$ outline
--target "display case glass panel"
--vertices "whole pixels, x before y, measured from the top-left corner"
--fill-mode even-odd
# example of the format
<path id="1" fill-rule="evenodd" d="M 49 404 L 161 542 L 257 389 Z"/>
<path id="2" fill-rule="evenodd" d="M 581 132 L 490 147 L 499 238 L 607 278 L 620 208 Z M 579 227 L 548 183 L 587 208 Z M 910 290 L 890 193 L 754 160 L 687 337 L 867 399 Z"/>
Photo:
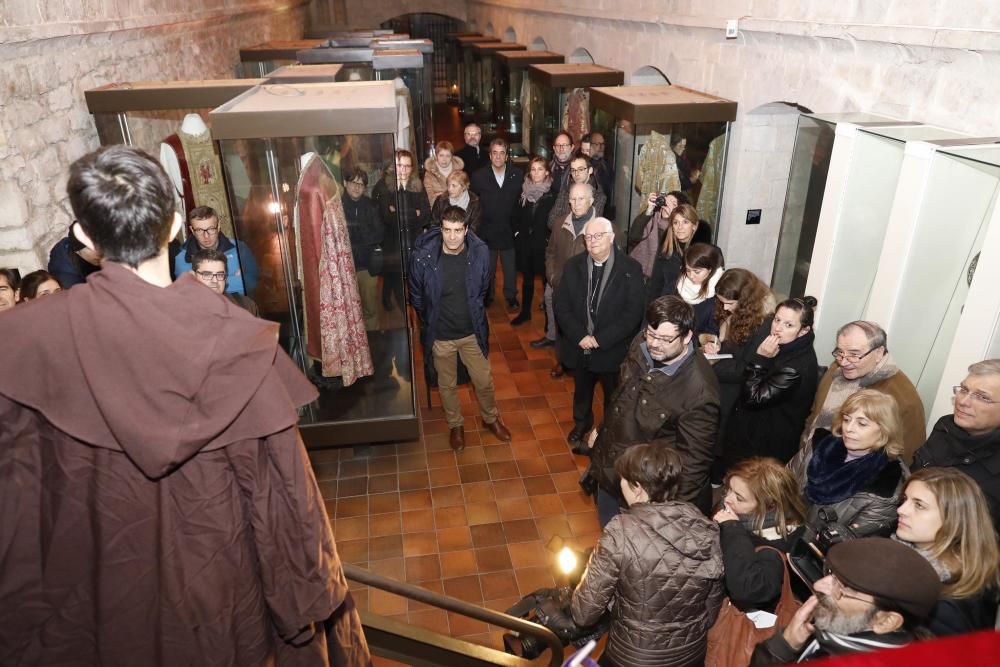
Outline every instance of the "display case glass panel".
<path id="1" fill-rule="evenodd" d="M 338 81 L 343 66 L 339 64 L 324 64 L 306 65 L 295 63 L 297 64 L 280 67 L 266 75 L 264 79 L 266 85 L 313 83 L 330 83 Z"/>
<path id="2" fill-rule="evenodd" d="M 187 212 L 197 206 L 211 206 L 218 211 L 222 233 L 232 239 L 233 224 L 227 201 L 231 196 L 244 201 L 250 188 L 247 178 L 239 175 L 238 165 L 232 165 L 234 176 L 232 192 L 227 195 L 219 157 L 212 139 L 209 111 L 264 82 L 263 78 L 186 81 L 142 81 L 110 84 L 84 92 L 88 108 L 92 114 L 101 145 L 125 144 L 143 149 L 160 160 L 175 187 L 177 210 L 186 218 Z"/>
<path id="3" fill-rule="evenodd" d="M 458 48 L 458 69 L 459 87 L 458 94 L 462 112 L 468 114 L 474 114 L 474 83 L 477 79 L 475 73 L 476 64 L 473 49 L 476 44 L 485 43 L 499 43 L 499 39 L 495 37 L 480 36 L 473 36 L 457 37 L 456 41 Z"/>
<path id="4" fill-rule="evenodd" d="M 401 230 L 381 218 L 376 211 L 399 206 L 396 190 L 379 181 L 383 170 L 393 162 L 396 115 L 395 90 L 391 82 L 350 83 L 261 86 L 212 111 L 211 118 L 223 156 L 243 163 L 252 183 L 249 200 L 236 209 L 236 237 L 250 249 L 261 275 L 254 296 L 263 317 L 280 323 L 281 344 L 319 390 L 319 399 L 302 410 L 301 427 L 309 447 L 405 439 L 417 436 L 412 356 L 404 295 Z M 375 194 L 374 208 L 355 204 L 350 191 L 345 191 L 344 176 L 358 168 L 368 176 L 368 184 L 358 195 Z"/>
<path id="5" fill-rule="evenodd" d="M 595 113 L 594 120 L 610 145 L 604 148 L 613 160 L 614 176 L 611 196 L 613 221 L 621 242 L 628 237 L 633 221 L 646 210 L 650 194 L 681 190 L 687 194 L 703 219 L 712 226 L 713 238 L 717 234 L 718 212 L 724 179 L 730 122 L 736 118 L 737 106 L 735 102 L 677 86 L 663 85 L 593 88 L 590 92 L 591 108 L 599 110 L 603 116 Z M 685 149 L 678 155 L 673 145 L 681 138 L 686 139 Z M 694 170 L 701 171 L 701 179 L 695 178 Z"/>
<path id="6" fill-rule="evenodd" d="M 373 60 L 375 51 L 368 47 L 359 48 L 317 47 L 297 52 L 297 58 L 300 63 L 307 64 L 340 64 L 341 68 L 338 74 L 337 82 L 349 82 L 370 81 L 374 80 Z"/>
<path id="7" fill-rule="evenodd" d="M 488 133 L 495 133 L 497 129 L 497 121 L 495 117 L 494 99 L 499 71 L 497 53 L 501 51 L 526 51 L 526 46 L 519 44 L 506 42 L 476 43 L 472 48 L 474 61 L 473 96 L 474 119 L 481 124 Z"/>
<path id="8" fill-rule="evenodd" d="M 328 45 L 328 40 L 322 39 L 272 41 L 252 47 L 240 49 L 240 64 L 237 70 L 237 75 L 241 77 L 254 78 L 263 77 L 277 68 L 297 63 L 297 51 Z"/>
<path id="9" fill-rule="evenodd" d="M 381 42 L 376 39 L 369 44 L 374 51 L 376 61 L 380 52 L 390 50 L 419 51 L 423 61 L 422 71 L 412 67 L 401 67 L 400 71 L 414 101 L 414 113 L 418 118 L 420 125 L 417 131 L 419 144 L 422 148 L 424 157 L 429 157 L 436 142 L 433 116 L 434 104 L 434 65 L 433 61 L 434 45 L 430 39 L 417 39 Z M 379 66 L 376 62 L 376 79 L 384 79 L 388 74 L 378 74 Z"/>
<path id="10" fill-rule="evenodd" d="M 517 157 L 529 155 L 529 147 L 523 144 L 523 106 L 530 98 L 530 79 L 527 74 L 527 68 L 533 64 L 550 64 L 563 63 L 565 59 L 563 55 L 549 51 L 521 50 L 516 51 L 503 50 L 496 52 L 496 66 L 493 87 L 493 116 L 498 132 L 506 133 L 511 149 L 511 155 Z"/>
<path id="11" fill-rule="evenodd" d="M 431 88 L 430 81 L 433 70 L 426 69 L 423 55 L 417 50 L 376 50 L 373 59 L 375 80 L 396 82 L 397 105 L 406 112 L 399 115 L 399 127 L 397 131 L 397 148 L 409 150 L 417 157 L 418 169 L 424 159 L 432 156 L 434 143 L 432 110 L 433 106 L 433 97 L 426 97 Z"/>
<path id="12" fill-rule="evenodd" d="M 376 37 L 369 35 L 339 36 L 330 38 L 330 46 L 335 47 L 368 47 L 373 39 L 377 39 L 384 42 L 400 41 L 409 40 L 411 35 L 404 33 L 394 33 Z"/>
<path id="13" fill-rule="evenodd" d="M 480 32 L 456 32 L 447 34 L 445 42 L 446 55 L 445 59 L 447 69 L 446 73 L 448 90 L 447 99 L 449 103 L 460 104 L 460 89 L 462 85 L 461 76 L 462 45 L 461 38 L 484 37 Z"/>

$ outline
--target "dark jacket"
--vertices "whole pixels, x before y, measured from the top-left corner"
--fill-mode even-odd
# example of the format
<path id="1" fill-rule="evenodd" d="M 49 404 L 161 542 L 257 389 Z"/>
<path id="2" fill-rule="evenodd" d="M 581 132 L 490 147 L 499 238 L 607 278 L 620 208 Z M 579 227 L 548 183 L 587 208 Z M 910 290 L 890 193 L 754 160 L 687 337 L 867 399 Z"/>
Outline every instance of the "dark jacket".
<path id="1" fill-rule="evenodd" d="M 849 527 L 855 537 L 876 536 L 888 537 L 895 530 L 897 519 L 896 512 L 908 473 L 906 466 L 897 459 L 890 459 L 887 465 L 854 494 L 840 501 L 824 505 L 811 504 L 807 498 L 808 510 L 807 523 L 813 530 L 824 523 L 819 517 L 820 509 L 836 512 L 836 523 Z M 808 457 L 797 457 L 789 467 L 804 491 L 808 481 L 809 462 L 817 449 L 825 439 L 837 437 L 822 429 L 818 429 L 813 438 L 813 444 Z"/>
<path id="2" fill-rule="evenodd" d="M 647 301 L 651 301 L 661 296 L 677 294 L 677 282 L 684 268 L 683 257 L 683 251 L 675 248 L 674 254 L 668 256 L 658 252 L 647 287 Z M 711 243 L 711 227 L 701 220 L 689 245 L 696 243 Z M 642 231 L 650 217 L 644 215 L 636 218 L 632 226 L 639 224 Z M 660 244 L 662 248 L 662 238 Z"/>
<path id="3" fill-rule="evenodd" d="M 167 288 L 151 285 L 117 263 L 107 262 L 85 285 L 16 308 L 0 317 L 0 452 L 0 653 L 2 665 L 370 665 L 358 614 L 351 600 L 319 489 L 297 428 L 298 409 L 316 399 L 316 391 L 278 345 L 278 324 L 256 318 L 185 274 Z"/>
<path id="4" fill-rule="evenodd" d="M 590 162 L 594 170 L 594 176 L 600 188 L 606 196 L 610 198 L 612 191 L 613 184 L 612 180 L 613 176 L 613 170 L 608 160 L 604 156 L 597 158 L 591 158 Z"/>
<path id="5" fill-rule="evenodd" d="M 567 183 L 562 189 L 555 194 L 556 198 L 548 219 L 548 229 L 553 231 L 558 228 L 572 211 L 569 202 L 569 195 L 571 188 L 571 184 Z M 607 202 L 607 196 L 591 177 L 591 184 L 594 189 L 594 196 L 593 207 L 596 217 L 603 217 Z"/>
<path id="6" fill-rule="evenodd" d="M 47 270 L 57 281 L 64 290 L 68 289 L 75 285 L 84 283 L 88 275 L 100 270 L 100 266 L 93 265 L 79 257 L 72 249 L 71 240 L 67 237 L 57 242 L 50 252 Z"/>
<path id="7" fill-rule="evenodd" d="M 464 162 L 464 169 L 470 176 L 480 169 L 490 164 L 489 157 L 489 149 L 488 144 L 485 146 L 481 145 L 477 147 L 465 145 L 453 154 Z"/>
<path id="8" fill-rule="evenodd" d="M 594 336 L 600 346 L 587 354 L 578 346 L 579 341 L 587 335 L 588 287 L 589 254 L 582 253 L 567 260 L 561 281 L 553 296 L 553 307 L 559 330 L 557 353 L 560 361 L 569 368 L 576 368 L 578 364 L 585 364 L 589 370 L 599 373 L 616 372 L 620 367 L 629 345 L 639 328 L 643 315 L 642 283 L 643 277 L 640 264 L 613 245 L 614 262 L 594 320 Z"/>
<path id="9" fill-rule="evenodd" d="M 613 518 L 605 528 L 583 576 L 573 595 L 571 609 L 574 620 L 584 626 L 595 623 L 614 600 L 605 654 L 617 664 L 631 667 L 694 666 L 704 664 L 708 631 L 716 620 L 723 598 L 723 566 L 717 526 L 706 518 L 690 503 L 667 501 L 660 503 L 638 503 Z"/>
<path id="10" fill-rule="evenodd" d="M 774 636 L 758 644 L 751 657 L 750 667 L 766 667 L 772 665 L 782 665 L 831 657 L 861 653 L 878 650 L 879 648 L 894 649 L 913 643 L 917 639 L 912 633 L 902 630 L 886 634 L 878 634 L 869 631 L 851 635 L 849 639 L 857 639 L 858 643 L 850 646 L 828 639 L 821 634 L 813 634 L 820 644 L 813 650 L 812 639 L 802 649 L 795 651 L 783 638 L 783 628 L 778 628 Z M 807 650 L 811 651 L 808 656 L 801 657 Z"/>
<path id="11" fill-rule="evenodd" d="M 718 421 L 718 384 L 707 361 L 691 346 L 673 376 L 652 368 L 652 362 L 646 351 L 644 336 L 640 333 L 633 341 L 621 370 L 619 384 L 592 451 L 591 469 L 601 487 L 607 492 L 620 499 L 620 479 L 614 471 L 614 460 L 632 444 L 656 443 L 674 447 L 681 457 L 683 468 L 678 498 L 690 502 L 705 501 L 704 495 L 709 491 L 709 476 Z"/>
<path id="12" fill-rule="evenodd" d="M 743 611 L 763 610 L 773 613 L 780 598 L 785 574 L 784 560 L 774 549 L 786 554 L 797 537 L 801 536 L 805 528 L 800 526 L 783 539 L 772 527 L 773 539 L 768 539 L 751 532 L 739 521 L 727 521 L 720 524 L 720 541 L 724 559 L 726 592 L 733 604 Z M 763 549 L 758 547 L 772 547 Z"/>
<path id="13" fill-rule="evenodd" d="M 744 378 L 739 398 L 727 423 L 724 456 L 729 465 L 754 456 L 771 456 L 786 464 L 798 451 L 801 434 L 815 394 L 818 378 L 818 364 L 813 345 L 815 335 L 811 332 L 782 347 L 772 360 L 756 353 L 757 348 L 769 334 L 771 322 L 763 323 L 746 347 Z"/>
<path id="14" fill-rule="evenodd" d="M 995 527 L 1000 531 L 1000 428 L 984 436 L 973 436 L 955 424 L 953 415 L 945 415 L 938 420 L 926 442 L 914 455 L 914 469 L 929 467 L 955 467 L 973 478 L 981 488 L 989 504 Z"/>
<path id="15" fill-rule="evenodd" d="M 475 193 L 470 191 L 470 200 L 466 212 L 467 225 L 472 232 L 478 233 L 481 222 L 481 207 L 479 198 Z M 437 198 L 432 206 L 429 225 L 440 226 L 442 222 L 444 211 L 451 206 L 447 192 Z"/>
<path id="16" fill-rule="evenodd" d="M 481 168 L 471 176 L 471 190 L 479 196 L 482 213 L 479 236 L 493 250 L 512 249 L 514 245 L 512 222 L 521 193 L 523 180 L 523 172 L 509 162 L 506 166 L 502 187 L 498 186 L 491 164 Z"/>
<path id="17" fill-rule="evenodd" d="M 644 208 L 633 220 L 628 233 L 628 244 L 630 250 L 642 239 L 649 221 L 652 216 L 646 213 Z M 712 243 L 712 230 L 710 225 L 701 219 L 697 228 L 691 240 L 691 244 L 698 243 Z M 662 246 L 666 232 L 665 228 L 663 231 L 656 230 L 659 237 L 658 242 L 658 246 Z"/>
<path id="18" fill-rule="evenodd" d="M 935 605 L 925 625 L 931 633 L 938 637 L 969 633 L 981 630 L 993 630 L 996 621 L 998 606 L 997 590 L 991 588 L 973 596 L 959 599 L 953 598 L 942 598 Z"/>
<path id="19" fill-rule="evenodd" d="M 545 250 L 545 275 L 547 283 L 556 291 L 559 286 L 567 261 L 573 256 L 584 253 L 586 249 L 582 229 L 577 234 L 571 215 L 567 215 L 559 227 L 552 228 Z"/>
<path id="20" fill-rule="evenodd" d="M 721 455 L 723 451 L 729 421 L 733 414 L 743 389 L 745 368 L 750 354 L 755 352 L 756 346 L 750 347 L 755 338 L 752 336 L 741 346 L 730 340 L 723 341 L 720 350 L 720 354 L 730 354 L 733 358 L 717 360 L 712 366 L 714 372 L 719 382 L 720 390 L 720 415 L 719 438 L 717 453 Z"/>
<path id="21" fill-rule="evenodd" d="M 438 335 L 440 294 L 442 289 L 439 261 L 442 250 L 441 228 L 432 228 L 418 238 L 411 257 L 409 267 L 410 302 L 420 318 L 422 337 L 425 351 L 431 350 Z M 466 282 L 468 305 L 476 338 L 484 356 L 488 356 L 488 325 L 485 307 L 485 297 L 489 282 L 489 248 L 470 230 L 466 236 L 467 255 Z"/>
<path id="22" fill-rule="evenodd" d="M 384 234 L 384 226 L 380 218 L 379 212 L 374 203 L 369 197 L 363 196 L 356 201 L 345 193 L 341 197 L 352 247 L 352 254 L 356 270 L 366 270 L 370 268 L 371 254 L 376 247 L 383 242 Z"/>
<path id="23" fill-rule="evenodd" d="M 383 246 L 386 267 L 400 266 L 400 256 L 405 261 L 405 254 L 401 254 L 402 249 L 412 249 L 416 239 L 430 221 L 431 208 L 416 169 L 411 174 L 403 191 L 397 193 L 396 175 L 394 168 L 387 171 L 383 178 L 373 188 L 372 197 L 385 228 Z"/>
<path id="24" fill-rule="evenodd" d="M 517 261 L 517 267 L 519 271 L 536 275 L 545 275 L 545 253 L 550 233 L 548 226 L 548 216 L 555 202 L 555 195 L 549 190 L 534 203 L 520 200 L 515 211 L 514 223 L 515 246 Z"/>

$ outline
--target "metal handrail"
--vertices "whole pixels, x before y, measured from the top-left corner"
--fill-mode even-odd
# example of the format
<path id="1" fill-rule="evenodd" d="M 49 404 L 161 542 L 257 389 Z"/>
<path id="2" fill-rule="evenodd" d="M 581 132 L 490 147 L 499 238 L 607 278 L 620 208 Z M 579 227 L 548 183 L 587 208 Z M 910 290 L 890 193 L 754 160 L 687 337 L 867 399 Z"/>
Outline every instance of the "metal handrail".
<path id="1" fill-rule="evenodd" d="M 541 625 L 516 617 L 433 592 L 423 588 L 373 573 L 355 565 L 344 563 L 343 567 L 346 577 L 351 580 L 416 601 L 453 612 L 521 634 L 533 636 L 545 642 L 550 651 L 549 667 L 557 667 L 562 664 L 564 656 L 562 643 L 552 631 Z M 525 664 L 534 664 L 526 660 Z"/>

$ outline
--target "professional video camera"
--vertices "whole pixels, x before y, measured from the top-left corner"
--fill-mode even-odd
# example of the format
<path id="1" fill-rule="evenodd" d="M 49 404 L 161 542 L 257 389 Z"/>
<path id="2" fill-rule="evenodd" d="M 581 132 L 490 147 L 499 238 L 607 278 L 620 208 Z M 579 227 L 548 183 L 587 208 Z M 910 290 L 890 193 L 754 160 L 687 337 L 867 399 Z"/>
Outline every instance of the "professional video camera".
<path id="1" fill-rule="evenodd" d="M 824 576 L 824 563 L 827 552 L 833 545 L 856 537 L 849 527 L 837 522 L 837 513 L 829 508 L 821 508 L 818 513 L 818 520 L 812 525 L 807 527 L 804 534 L 793 544 L 789 554 L 789 562 L 793 570 L 812 588 L 813 584 Z"/>
<path id="2" fill-rule="evenodd" d="M 571 644 L 579 649 L 590 640 L 600 638 L 606 631 L 610 622 L 606 613 L 596 625 L 589 627 L 580 627 L 573 620 L 570 607 L 574 586 L 539 589 L 527 595 L 505 613 L 540 624 L 552 631 L 565 645 Z M 505 649 L 508 653 L 531 660 L 540 655 L 547 647 L 545 643 L 536 637 L 505 632 L 503 639 Z"/>

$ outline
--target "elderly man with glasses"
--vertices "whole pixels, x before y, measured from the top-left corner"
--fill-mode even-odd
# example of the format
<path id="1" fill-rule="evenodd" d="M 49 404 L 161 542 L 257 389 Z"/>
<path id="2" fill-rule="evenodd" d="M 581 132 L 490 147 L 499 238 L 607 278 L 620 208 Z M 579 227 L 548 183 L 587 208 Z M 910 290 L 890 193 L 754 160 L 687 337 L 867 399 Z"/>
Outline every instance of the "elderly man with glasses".
<path id="1" fill-rule="evenodd" d="M 679 297 L 671 295 L 655 299 L 645 310 L 645 329 L 632 340 L 618 375 L 618 387 L 605 411 L 604 425 L 589 435 L 587 443 L 592 457 L 588 478 L 597 484 L 597 505 L 602 527 L 625 505 L 619 479 L 614 471 L 614 461 L 628 448 L 637 444 L 650 443 L 674 448 L 681 457 L 682 471 L 677 499 L 696 504 L 705 514 L 710 510 L 711 494 L 709 479 L 719 418 L 719 385 L 710 364 L 696 349 L 693 339 L 694 309 Z M 625 309 L 618 306 L 614 311 L 624 319 Z"/>
<path id="2" fill-rule="evenodd" d="M 200 250 L 218 250 L 226 255 L 228 279 L 226 291 L 252 296 L 257 284 L 258 268 L 256 261 L 248 246 L 242 241 L 229 239 L 220 229 L 219 219 L 215 210 L 207 206 L 200 206 L 191 210 L 188 217 L 190 235 L 174 260 L 174 275 L 178 277 L 192 270 L 192 260 L 194 253 Z"/>
<path id="3" fill-rule="evenodd" d="M 954 388 L 954 413 L 939 418 L 926 442 L 915 454 L 913 468 L 936 467 L 954 467 L 964 472 L 974 479 L 983 491 L 989 504 L 995 526 L 1000 530 L 1000 359 L 989 359 L 972 364 L 968 369 L 968 376 Z"/>
<path id="4" fill-rule="evenodd" d="M 915 450 L 925 441 L 926 431 L 923 404 L 912 382 L 895 363 L 888 350 L 886 333 L 877 323 L 859 320 L 845 324 L 837 332 L 835 349 L 831 352 L 834 362 L 820 380 L 811 413 L 807 418 L 799 456 L 806 456 L 815 430 L 819 428 L 831 430 L 833 416 L 846 399 L 860 389 L 871 388 L 893 396 L 898 404 L 904 429 L 904 451 L 900 458 L 909 465 Z"/>

